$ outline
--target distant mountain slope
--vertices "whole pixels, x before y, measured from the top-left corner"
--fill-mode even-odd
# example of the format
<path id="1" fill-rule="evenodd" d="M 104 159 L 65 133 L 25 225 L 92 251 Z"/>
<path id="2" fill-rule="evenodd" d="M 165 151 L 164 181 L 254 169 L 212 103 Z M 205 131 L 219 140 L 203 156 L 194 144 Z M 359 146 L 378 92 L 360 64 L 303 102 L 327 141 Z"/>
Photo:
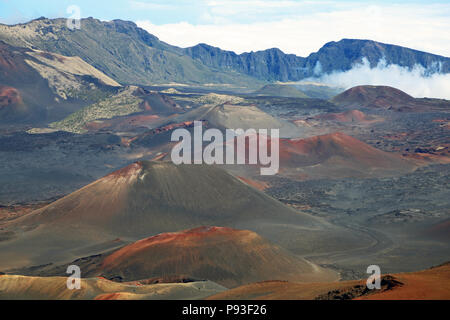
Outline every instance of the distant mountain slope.
<path id="1" fill-rule="evenodd" d="M 367 58 L 371 66 L 375 66 L 383 57 L 387 64 L 395 64 L 410 68 L 417 64 L 446 73 L 450 72 L 450 58 L 423 52 L 403 47 L 368 40 L 346 39 L 325 44 L 319 51 L 311 54 L 307 58 L 285 53 L 276 48 L 240 54 L 203 44 L 183 49 L 163 42 L 153 35 L 138 27 L 133 22 L 118 20 L 106 22 L 91 18 L 81 19 L 81 30 L 71 30 L 66 27 L 66 19 L 52 19 L 40 18 L 27 23 L 9 26 L 0 24 L 0 39 L 16 46 L 31 47 L 68 56 L 77 56 L 119 82 L 125 84 L 147 84 L 177 82 L 196 84 L 215 83 L 245 84 L 252 87 L 264 84 L 255 82 L 254 78 L 264 81 L 296 81 L 322 73 L 349 70 L 356 62 L 361 62 L 363 57 Z"/>
<path id="2" fill-rule="evenodd" d="M 70 30 L 66 25 L 66 19 L 52 19 L 40 18 L 27 23 L 9 26 L 0 24 L 0 39 L 17 46 L 38 48 L 38 49 L 70 56 L 77 56 L 119 82 L 125 84 L 139 84 L 148 85 L 156 83 L 183 82 L 202 84 L 207 83 L 244 83 L 249 84 L 249 79 L 233 72 L 218 72 L 184 54 L 180 48 L 166 44 L 137 26 L 132 22 L 117 20 L 106 22 L 91 18 L 81 19 L 81 29 Z"/>
<path id="3" fill-rule="evenodd" d="M 226 51 L 219 48 L 210 46 L 206 44 L 200 44 L 193 47 L 186 48 L 184 51 L 186 54 L 208 66 L 219 68 L 223 70 L 232 70 L 261 79 L 272 81 L 279 80 L 279 81 L 298 80 L 303 79 L 309 72 L 303 69 L 305 59 L 292 54 L 285 54 L 279 49 L 275 48 L 262 51 L 247 53 L 243 53 L 239 55 L 231 51 Z"/>
<path id="4" fill-rule="evenodd" d="M 0 122 L 11 124 L 19 122 L 30 122 L 60 119 L 89 102 L 110 94 L 120 85 L 115 81 L 77 57 L 68 57 L 57 54 L 25 48 L 11 46 L 0 40 Z"/>
<path id="5" fill-rule="evenodd" d="M 417 64 L 427 68 L 437 68 L 441 64 L 441 72 L 446 73 L 450 73 L 450 58 L 395 45 L 378 42 L 370 40 L 345 39 L 335 42 L 330 42 L 324 45 L 318 52 L 310 54 L 307 58 L 307 62 L 304 66 L 310 69 L 315 67 L 317 62 L 320 62 L 322 71 L 328 73 L 332 71 L 344 71 L 350 69 L 355 62 L 360 62 L 363 57 L 367 58 L 371 67 L 375 67 L 381 59 L 385 59 L 387 64 L 394 64 L 410 68 Z"/>
<path id="6" fill-rule="evenodd" d="M 207 65 L 225 70 L 234 70 L 261 79 L 273 81 L 297 81 L 322 73 L 329 73 L 333 71 L 345 71 L 351 69 L 352 65 L 358 62 L 362 62 L 363 57 L 367 58 L 372 67 L 376 66 L 380 59 L 384 58 L 387 64 L 395 64 L 410 68 L 417 64 L 421 65 L 426 68 L 440 68 L 441 73 L 450 73 L 450 58 L 423 52 L 399 46 L 381 43 L 369 40 L 343 39 L 337 42 L 330 42 L 326 44 L 317 52 L 311 54 L 306 58 L 284 53 L 280 50 L 275 48 L 262 51 L 238 54 L 205 44 L 201 44 L 185 49 L 185 53 Z"/>

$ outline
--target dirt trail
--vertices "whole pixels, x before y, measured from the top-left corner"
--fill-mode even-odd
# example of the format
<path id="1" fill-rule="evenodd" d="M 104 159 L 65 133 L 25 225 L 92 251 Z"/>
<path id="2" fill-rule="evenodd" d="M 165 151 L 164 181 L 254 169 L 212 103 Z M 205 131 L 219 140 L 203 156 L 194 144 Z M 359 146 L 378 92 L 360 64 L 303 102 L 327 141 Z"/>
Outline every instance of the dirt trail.
<path id="1" fill-rule="evenodd" d="M 352 273 L 361 274 L 366 267 L 372 264 L 369 259 L 372 257 L 372 261 L 381 253 L 394 247 L 393 241 L 386 235 L 380 232 L 359 225 L 339 222 L 335 224 L 341 227 L 345 228 L 352 232 L 362 233 L 372 239 L 372 243 L 370 245 L 348 250 L 327 252 L 328 253 L 308 254 L 301 257 L 306 260 L 319 265 L 328 266 L 332 265 L 340 269 L 349 262 L 360 261 L 367 261 L 367 263 L 361 265 L 361 270 L 351 270 Z M 345 280 L 341 274 L 341 280 Z"/>

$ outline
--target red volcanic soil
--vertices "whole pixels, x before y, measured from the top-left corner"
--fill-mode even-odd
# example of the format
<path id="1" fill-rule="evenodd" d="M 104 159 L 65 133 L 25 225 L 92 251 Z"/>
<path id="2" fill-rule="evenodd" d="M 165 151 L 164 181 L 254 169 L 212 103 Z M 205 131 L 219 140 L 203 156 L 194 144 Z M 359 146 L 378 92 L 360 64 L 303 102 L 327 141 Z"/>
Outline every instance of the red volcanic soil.
<path id="1" fill-rule="evenodd" d="M 156 156 L 150 160 L 154 161 L 162 161 L 170 154 L 166 152 L 162 152 Z"/>
<path id="2" fill-rule="evenodd" d="M 152 130 L 151 133 L 154 134 L 170 131 L 177 128 L 186 128 L 193 127 L 193 121 L 184 121 L 186 122 L 176 123 L 175 123 L 160 127 Z"/>
<path id="3" fill-rule="evenodd" d="M 93 131 L 97 131 L 106 128 L 110 128 L 111 126 L 111 122 L 109 121 L 93 121 L 85 124 L 84 127 L 86 130 Z"/>
<path id="4" fill-rule="evenodd" d="M 450 162 L 450 154 L 448 151 L 446 154 L 442 153 L 441 154 L 423 153 L 404 153 L 403 155 L 405 159 L 410 159 L 410 160 L 415 162 L 419 165 L 427 165 L 431 163 L 449 164 Z"/>
<path id="5" fill-rule="evenodd" d="M 69 225 L 82 223 L 92 227 L 97 226 L 112 227 L 107 223 L 112 223 L 111 218 L 117 211 L 122 209 L 130 187 L 137 179 L 142 169 L 142 163 L 137 162 L 116 171 L 56 201 L 21 218 L 14 221 L 13 224 L 32 224 L 36 223 L 50 225 Z"/>
<path id="6" fill-rule="evenodd" d="M 317 136 L 304 139 L 281 139 L 280 144 L 280 161 L 288 163 L 298 157 L 306 157 L 305 162 L 311 162 L 311 164 L 319 163 L 334 155 L 340 155 L 355 159 L 361 162 L 368 163 L 372 165 L 377 165 L 380 157 L 383 158 L 384 152 L 370 146 L 350 136 L 338 132 L 336 133 Z"/>
<path id="7" fill-rule="evenodd" d="M 450 163 L 450 143 L 445 143 L 429 141 L 430 145 L 434 145 L 434 147 L 413 148 L 405 150 L 402 154 L 404 158 L 410 159 L 416 162 L 421 165 L 426 165 L 431 162 L 436 163 L 446 164 Z M 416 134 L 413 136 L 408 135 L 404 135 L 394 136 L 395 137 L 390 136 L 384 137 L 385 139 L 396 140 L 396 139 L 401 140 L 401 139 L 405 140 L 409 139 L 413 140 L 419 134 Z"/>
<path id="8" fill-rule="evenodd" d="M 432 122 L 440 123 L 440 126 L 446 129 L 450 129 L 450 120 L 448 119 L 435 119 L 431 121 L 434 121 Z"/>
<path id="9" fill-rule="evenodd" d="M 363 86 L 357 86 L 349 89 L 338 95 L 332 99 L 333 103 L 343 106 L 352 107 L 366 107 L 385 108 L 401 106 L 405 106 L 409 103 L 414 102 L 414 98 L 402 91 L 392 87 L 386 86 L 371 86 L 365 85 Z"/>
<path id="10" fill-rule="evenodd" d="M 172 123 L 162 126 L 149 130 L 133 138 L 129 141 L 129 145 L 133 144 L 137 144 L 137 145 L 141 144 L 147 146 L 152 143 L 150 141 L 158 138 L 158 135 L 163 134 L 168 134 L 173 130 L 179 128 L 193 128 L 193 121 L 186 121 L 182 122 Z M 166 141 L 171 140 L 168 137 Z"/>
<path id="11" fill-rule="evenodd" d="M 153 123 L 161 117 L 157 115 L 150 114 L 152 115 L 141 115 L 125 116 L 114 119 L 105 120 L 88 122 L 85 126 L 85 129 L 92 131 L 97 131 L 106 128 L 116 130 L 127 130 L 133 128 L 144 126 L 144 127 Z"/>
<path id="12" fill-rule="evenodd" d="M 349 122 L 366 123 L 374 121 L 372 119 L 362 112 L 358 110 L 349 110 L 344 112 L 338 113 L 334 113 L 322 114 L 315 117 L 316 119 L 323 120 L 329 120 L 341 122 Z"/>
<path id="13" fill-rule="evenodd" d="M 183 110 L 173 99 L 165 95 L 158 92 L 149 91 L 143 88 L 138 87 L 133 94 L 145 100 L 142 103 L 141 108 L 147 112 L 150 112 L 154 114 L 163 115 L 170 115 L 179 112 Z"/>
<path id="14" fill-rule="evenodd" d="M 211 237 L 230 237 L 234 234 L 238 237 L 240 232 L 244 233 L 247 231 L 240 231 L 225 227 L 200 227 L 194 229 L 178 232 L 160 234 L 138 241 L 119 250 L 107 257 L 103 262 L 102 267 L 105 268 L 122 263 L 132 256 L 141 251 L 146 250 L 152 247 L 164 245 L 189 247 L 200 244 L 204 240 Z"/>
<path id="15" fill-rule="evenodd" d="M 145 124 L 151 123 L 160 118 L 158 115 L 140 115 L 136 116 L 133 116 L 128 118 L 127 121 L 130 125 L 138 126 L 143 125 L 147 125 Z"/>
<path id="16" fill-rule="evenodd" d="M 156 128 L 148 131 L 138 136 L 136 139 L 141 139 L 150 136 L 156 135 L 162 133 L 168 132 L 174 129 L 179 128 L 188 128 L 193 127 L 193 121 L 184 121 L 186 122 L 174 123 L 173 123 Z"/>
<path id="17" fill-rule="evenodd" d="M 422 271 L 410 273 L 394 274 L 395 278 L 402 283 L 402 285 L 393 289 L 357 298 L 359 300 L 450 300 L 450 263 L 447 263 L 441 266 Z"/>
<path id="18" fill-rule="evenodd" d="M 444 221 L 433 225 L 425 230 L 425 231 L 421 234 L 426 236 L 427 238 L 431 238 L 436 239 L 442 241 L 450 241 L 450 219 L 448 219 Z"/>
<path id="19" fill-rule="evenodd" d="M 385 152 L 375 148 L 357 139 L 342 133 L 338 132 L 302 139 L 279 139 L 279 170 L 281 174 L 304 180 L 305 179 L 321 177 L 366 177 L 391 175 L 395 175 L 399 173 L 409 172 L 418 167 L 417 161 L 409 161 L 405 159 L 399 154 Z M 246 139 L 245 146 L 245 155 L 246 163 L 249 163 L 249 151 L 250 139 Z M 269 138 L 267 145 L 270 152 L 272 142 Z M 237 154 L 237 148 L 235 144 L 235 151 Z M 257 139 L 262 138 L 258 134 Z M 227 144 L 234 143 L 228 141 Z"/>
<path id="20" fill-rule="evenodd" d="M 18 90 L 12 87 L 4 86 L 0 86 L 0 108 L 6 107 L 12 105 L 22 104 L 22 99 Z"/>
<path id="21" fill-rule="evenodd" d="M 108 293 L 99 295 L 93 300 L 116 300 L 120 299 L 121 294 L 119 292 L 116 292 L 112 293 Z"/>
<path id="22" fill-rule="evenodd" d="M 391 109 L 400 112 L 412 112 L 447 111 L 450 106 L 450 101 L 441 99 L 419 98 L 415 98 L 398 89 L 386 86 L 372 86 L 366 85 L 364 86 L 358 86 L 351 88 L 336 96 L 331 100 L 334 104 L 345 107 L 354 108 L 366 107 L 367 108 L 376 108 Z"/>
<path id="23" fill-rule="evenodd" d="M 27 60 L 39 63 L 35 58 L 28 54 L 30 49 L 11 46 L 1 41 L 0 42 L 0 81 L 2 86 L 8 86 L 0 88 L 0 122 L 10 124 L 17 122 L 24 122 L 42 120 L 53 115 L 46 112 L 58 104 L 58 114 L 62 114 L 68 112 L 73 112 L 73 106 L 71 102 L 59 102 L 55 101 L 55 93 L 50 89 L 48 81 L 44 78 L 32 67 L 26 62 Z"/>
<path id="24" fill-rule="evenodd" d="M 18 60 L 15 53 L 11 50 L 11 46 L 8 45 L 0 40 L 0 74 L 5 78 L 12 77 L 14 74 L 23 72 L 28 70 L 27 66 L 22 60 Z"/>
<path id="25" fill-rule="evenodd" d="M 7 250 L 0 240 L 0 266 L 10 268 L 22 265 L 22 260 L 11 265 L 6 257 L 11 254 L 20 255 L 28 260 L 28 264 L 39 265 L 49 261 L 64 262 L 76 257 L 92 255 L 107 249 L 118 248 L 117 244 L 110 244 L 111 239 L 120 238 L 126 241 L 135 241 L 149 236 L 174 230 L 190 229 L 202 225 L 215 225 L 233 227 L 248 223 L 251 228 L 259 229 L 257 222 L 262 221 L 276 225 L 291 223 L 300 224 L 306 228 L 317 224 L 316 220 L 305 214 L 296 212 L 258 190 L 243 183 L 229 173 L 215 166 L 205 165 L 176 165 L 169 161 L 142 161 L 114 172 L 70 194 L 26 215 L 5 223 L 5 230 L 16 237 L 8 243 Z M 197 278 L 195 273 L 180 272 L 185 268 L 178 263 L 175 256 L 168 256 L 168 264 L 172 263 L 176 271 Z M 24 241 L 36 244 L 33 246 L 14 247 Z M 161 276 L 156 270 L 154 274 L 147 274 L 139 279 Z M 59 250 L 48 250 L 49 245 L 53 249 L 56 245 Z M 179 252 L 174 249 L 177 254 L 187 254 L 190 252 Z M 198 261 L 192 258 L 192 267 Z M 222 269 L 227 270 L 226 264 Z M 214 256 L 220 261 L 220 257 Z"/>
<path id="26" fill-rule="evenodd" d="M 263 190 L 262 191 L 269 187 L 269 184 L 266 182 L 259 181 L 243 177 L 239 176 L 238 177 L 239 179 L 245 183 L 259 190 Z"/>
<path id="27" fill-rule="evenodd" d="M 29 84 L 33 82 L 36 78 L 37 72 L 28 65 L 24 60 L 29 59 L 34 60 L 25 54 L 29 49 L 19 48 L 13 47 L 7 44 L 0 40 L 0 78 L 3 84 L 7 84 L 16 87 L 20 87 L 24 84 Z"/>
<path id="28" fill-rule="evenodd" d="M 277 281 L 270 281 L 248 284 L 209 297 L 208 299 L 215 300 L 246 300 L 250 299 L 265 300 L 302 300 L 325 299 L 345 299 L 368 300 L 422 300 L 426 299 L 441 300 L 450 300 L 450 264 L 448 263 L 441 266 L 422 271 L 382 276 L 382 288 L 379 290 L 364 290 L 366 284 L 366 280 L 358 280 L 334 282 L 322 283 L 297 283 Z"/>
<path id="29" fill-rule="evenodd" d="M 301 259 L 291 256 L 279 247 L 269 244 L 254 232 L 221 227 L 200 227 L 193 229 L 179 232 L 159 234 L 136 242 L 120 249 L 105 258 L 96 272 L 108 278 L 121 278 L 128 281 L 157 277 L 168 277 L 182 274 L 198 279 L 207 279 L 229 287 L 251 282 L 272 279 L 292 280 L 299 281 L 312 278 L 317 280 L 326 279 L 332 279 L 336 276 L 319 268 L 315 268 Z"/>
<path id="30" fill-rule="evenodd" d="M 413 165 L 396 155 L 379 150 L 352 137 L 341 133 L 331 133 L 333 134 L 322 135 L 304 139 L 280 139 L 280 168 L 314 166 L 319 164 L 329 167 L 345 167 L 349 169 L 364 169 L 369 175 L 372 170 L 379 169 L 383 169 L 389 171 L 394 171 L 400 169 L 412 169 Z"/>
<path id="31" fill-rule="evenodd" d="M 129 165 L 123 168 L 117 170 L 105 176 L 105 179 L 112 178 L 118 178 L 122 177 L 123 178 L 128 179 L 132 177 L 138 173 L 142 168 L 142 162 L 139 161 L 137 162 Z"/>
<path id="32" fill-rule="evenodd" d="M 43 207 L 49 204 L 49 202 L 39 202 L 41 203 L 26 204 L 22 205 L 2 206 L 0 206 L 0 225 L 2 224 L 1 223 L 6 221 L 10 221 L 30 213 L 35 210 Z"/>

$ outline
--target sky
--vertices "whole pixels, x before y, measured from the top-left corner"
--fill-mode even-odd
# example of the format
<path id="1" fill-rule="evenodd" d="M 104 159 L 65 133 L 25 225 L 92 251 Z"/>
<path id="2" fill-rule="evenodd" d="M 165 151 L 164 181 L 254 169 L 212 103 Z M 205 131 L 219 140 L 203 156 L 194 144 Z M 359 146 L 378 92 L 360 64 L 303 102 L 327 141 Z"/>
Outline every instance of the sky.
<path id="1" fill-rule="evenodd" d="M 165 42 L 182 47 L 192 46 L 199 43 L 205 43 L 238 53 L 261 50 L 277 47 L 287 53 L 305 56 L 316 51 L 328 41 L 338 41 L 343 38 L 369 39 L 408 47 L 450 57 L 450 1 L 435 0 L 427 1 L 363 1 L 345 0 L 341 1 L 313 0 L 199 0 L 195 1 L 177 0 L 124 0 L 120 1 L 88 0 L 0 0 L 0 23 L 11 24 L 25 22 L 41 16 L 52 18 L 72 16 L 67 10 L 72 5 L 78 6 L 82 17 L 93 17 L 103 20 L 121 19 L 133 21 Z"/>

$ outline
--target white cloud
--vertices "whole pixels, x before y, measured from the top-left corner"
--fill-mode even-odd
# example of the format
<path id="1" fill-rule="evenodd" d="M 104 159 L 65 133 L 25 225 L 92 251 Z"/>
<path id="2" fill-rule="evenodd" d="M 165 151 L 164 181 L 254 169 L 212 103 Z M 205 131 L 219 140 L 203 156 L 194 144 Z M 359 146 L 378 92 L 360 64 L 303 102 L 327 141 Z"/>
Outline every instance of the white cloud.
<path id="1" fill-rule="evenodd" d="M 211 8 L 216 12 L 223 14 L 228 14 L 240 12 L 253 12 L 257 11 L 266 10 L 289 8 L 294 8 L 303 7 L 306 5 L 310 5 L 310 3 L 304 2 L 279 0 L 275 1 L 267 0 L 246 0 L 242 1 L 206 1 L 207 6 Z"/>
<path id="2" fill-rule="evenodd" d="M 322 1 L 316 0 L 312 1 L 300 0 L 219 0 L 221 1 L 213 0 L 211 1 L 205 1 L 206 7 L 217 15 L 228 15 L 245 14 L 249 16 L 253 15 L 257 15 L 261 13 L 269 13 L 272 15 L 285 14 L 290 14 L 294 13 L 298 14 L 309 11 L 313 9 L 323 8 L 325 6 L 328 8 L 336 8 L 350 5 L 349 3 L 343 2 L 339 3 L 331 1 Z"/>
<path id="3" fill-rule="evenodd" d="M 148 21 L 137 21 L 138 25 L 166 42 L 183 47 L 192 46 L 202 42 L 239 53 L 277 47 L 285 52 L 305 56 L 317 50 L 326 42 L 349 38 L 368 39 L 395 44 L 446 56 L 450 56 L 450 4 L 394 5 L 363 6 L 355 3 L 351 6 L 344 3 L 332 7 L 332 11 L 325 11 L 322 6 L 327 2 L 319 2 L 322 8 L 311 12 L 311 6 L 304 10 L 312 1 L 300 2 L 303 6 L 293 1 L 271 1 L 250 0 L 246 1 L 207 1 L 208 10 L 203 13 L 204 24 L 196 24 L 184 22 L 171 24 L 155 25 Z M 237 23 L 233 15 L 239 12 L 241 17 L 252 12 L 261 12 L 267 8 L 268 16 L 261 13 L 259 20 L 249 23 Z M 269 15 L 275 6 L 290 9 L 288 14 L 284 11 L 279 20 L 273 20 L 276 13 Z M 271 17 L 271 21 L 265 21 L 266 17 Z"/>
<path id="4" fill-rule="evenodd" d="M 171 4 L 163 3 L 152 3 L 148 2 L 131 0 L 130 2 L 129 0 L 129 5 L 132 9 L 139 10 L 156 10 L 173 9 L 175 6 Z"/>
<path id="5" fill-rule="evenodd" d="M 307 79 L 336 86 L 343 87 L 347 89 L 359 85 L 385 85 L 397 88 L 415 97 L 428 97 L 450 99 L 450 74 L 442 74 L 435 72 L 437 70 L 428 70 L 417 64 L 411 71 L 407 68 L 396 65 L 386 65 L 385 60 L 380 60 L 376 68 L 370 68 L 370 64 L 365 57 L 363 63 L 355 65 L 352 69 L 344 72 L 335 72 L 330 74 L 324 75 L 319 78 Z"/>

